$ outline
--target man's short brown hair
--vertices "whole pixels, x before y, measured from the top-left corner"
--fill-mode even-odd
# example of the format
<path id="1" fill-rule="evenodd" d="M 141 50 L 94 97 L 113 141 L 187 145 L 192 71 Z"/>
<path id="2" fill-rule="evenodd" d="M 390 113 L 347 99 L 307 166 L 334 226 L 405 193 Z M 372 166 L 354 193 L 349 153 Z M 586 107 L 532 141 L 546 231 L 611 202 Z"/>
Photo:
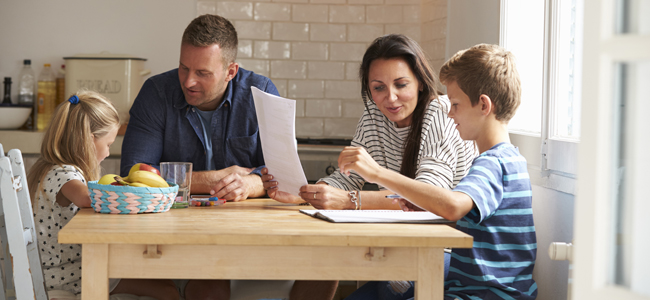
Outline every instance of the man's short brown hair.
<path id="1" fill-rule="evenodd" d="M 508 122 L 514 115 L 521 102 L 521 84 L 515 61 L 514 55 L 510 52 L 497 45 L 485 44 L 479 44 L 467 49 L 459 51 L 442 66 L 440 72 L 440 78 L 443 83 L 456 82 L 461 90 L 468 95 L 473 107 L 478 103 L 480 95 L 485 94 L 491 99 L 495 107 L 496 120 Z"/>
<path id="2" fill-rule="evenodd" d="M 186 44 L 198 47 L 204 47 L 216 44 L 220 46 L 224 63 L 224 67 L 235 61 L 237 54 L 238 41 L 236 29 L 229 20 L 220 16 L 216 15 L 205 14 L 194 19 L 186 28 L 182 37 L 182 44 Z"/>

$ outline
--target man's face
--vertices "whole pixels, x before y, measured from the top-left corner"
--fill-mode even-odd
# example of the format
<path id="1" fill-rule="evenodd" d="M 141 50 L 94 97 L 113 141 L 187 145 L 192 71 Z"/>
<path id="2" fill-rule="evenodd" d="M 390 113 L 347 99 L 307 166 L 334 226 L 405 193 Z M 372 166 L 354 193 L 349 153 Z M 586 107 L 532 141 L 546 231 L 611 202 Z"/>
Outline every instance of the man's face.
<path id="1" fill-rule="evenodd" d="M 183 93 L 188 104 L 192 105 L 203 111 L 215 110 L 221 102 L 228 83 L 236 74 L 238 67 L 236 63 L 231 63 L 227 66 L 224 66 L 221 49 L 219 45 L 215 44 L 203 47 L 198 47 L 187 44 L 182 44 L 181 49 L 180 60 L 178 72 Z"/>

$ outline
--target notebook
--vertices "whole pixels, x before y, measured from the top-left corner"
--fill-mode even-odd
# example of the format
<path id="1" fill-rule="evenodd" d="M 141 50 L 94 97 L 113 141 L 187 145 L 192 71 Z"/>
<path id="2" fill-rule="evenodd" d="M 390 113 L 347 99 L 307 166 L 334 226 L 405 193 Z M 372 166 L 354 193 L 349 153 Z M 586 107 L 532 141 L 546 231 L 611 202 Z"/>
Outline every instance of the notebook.
<path id="1" fill-rule="evenodd" d="M 300 212 L 316 218 L 322 219 L 334 223 L 449 223 L 450 221 L 430 212 L 424 211 L 407 212 L 399 210 L 306 210 L 302 209 Z"/>

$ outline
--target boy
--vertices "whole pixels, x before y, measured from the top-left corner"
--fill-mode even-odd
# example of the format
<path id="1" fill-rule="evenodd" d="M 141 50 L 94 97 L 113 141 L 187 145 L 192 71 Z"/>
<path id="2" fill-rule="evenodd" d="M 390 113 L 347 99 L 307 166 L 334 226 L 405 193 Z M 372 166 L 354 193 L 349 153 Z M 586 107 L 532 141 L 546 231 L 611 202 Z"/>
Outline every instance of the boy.
<path id="1" fill-rule="evenodd" d="M 519 75 L 516 69 L 513 54 L 496 45 L 480 44 L 457 53 L 441 67 L 440 78 L 446 87 L 451 104 L 449 115 L 457 125 L 457 129 L 464 140 L 474 140 L 481 154 L 475 159 L 469 172 L 452 191 L 412 180 L 399 175 L 375 170 L 361 159 L 362 155 L 350 155 L 338 158 L 341 171 L 354 170 L 372 182 L 379 183 L 408 200 L 399 200 L 403 210 L 415 210 L 418 206 L 453 221 L 457 221 L 456 228 L 474 237 L 472 249 L 453 249 L 448 274 L 445 281 L 445 299 L 536 299 L 537 287 L 532 277 L 537 247 L 532 211 L 532 192 L 525 159 L 510 142 L 507 126 L 519 105 L 521 92 Z M 398 293 L 404 299 L 408 293 Z"/>

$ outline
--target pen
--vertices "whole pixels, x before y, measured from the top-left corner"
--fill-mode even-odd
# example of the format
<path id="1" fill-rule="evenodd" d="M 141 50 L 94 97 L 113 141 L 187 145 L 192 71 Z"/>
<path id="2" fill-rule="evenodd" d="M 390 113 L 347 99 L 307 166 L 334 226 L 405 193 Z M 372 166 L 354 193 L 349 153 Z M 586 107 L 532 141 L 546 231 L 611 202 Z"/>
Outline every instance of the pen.
<path id="1" fill-rule="evenodd" d="M 393 194 L 391 195 L 387 195 L 384 197 L 391 199 L 396 199 L 403 198 L 403 197 L 397 194 Z"/>

